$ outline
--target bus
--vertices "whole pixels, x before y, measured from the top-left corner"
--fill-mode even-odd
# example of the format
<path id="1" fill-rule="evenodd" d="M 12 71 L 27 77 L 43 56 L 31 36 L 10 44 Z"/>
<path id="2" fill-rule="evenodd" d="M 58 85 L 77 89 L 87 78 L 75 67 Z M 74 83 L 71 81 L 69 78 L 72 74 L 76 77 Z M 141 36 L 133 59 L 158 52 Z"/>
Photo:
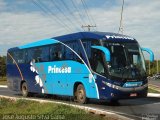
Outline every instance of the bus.
<path id="1" fill-rule="evenodd" d="M 154 59 L 154 54 L 150 49 L 146 48 L 141 48 L 137 40 L 129 36 L 119 34 L 115 33 L 103 32 L 77 32 L 79 33 L 74 33 L 42 40 L 17 47 L 11 48 L 7 51 L 7 74 L 8 88 L 15 91 L 21 91 L 22 95 L 25 97 L 29 96 L 35 93 L 42 94 L 46 94 L 68 96 L 73 97 L 76 102 L 82 103 L 86 103 L 90 99 L 96 99 L 113 101 L 117 101 L 121 99 L 126 99 L 146 97 L 148 89 L 148 83 L 145 64 L 144 57 L 142 51 L 147 51 L 150 55 L 150 60 L 153 61 Z"/>

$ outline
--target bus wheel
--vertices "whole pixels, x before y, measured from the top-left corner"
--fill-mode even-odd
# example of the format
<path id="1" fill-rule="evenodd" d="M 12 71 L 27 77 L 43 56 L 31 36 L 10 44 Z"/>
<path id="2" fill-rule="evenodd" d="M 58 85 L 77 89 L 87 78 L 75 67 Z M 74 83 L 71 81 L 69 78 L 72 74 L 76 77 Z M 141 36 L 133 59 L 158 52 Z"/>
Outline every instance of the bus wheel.
<path id="1" fill-rule="evenodd" d="M 29 95 L 27 84 L 26 82 L 23 82 L 21 88 L 22 95 L 25 97 L 28 97 Z"/>
<path id="2" fill-rule="evenodd" d="M 77 88 L 76 93 L 77 102 L 83 104 L 87 103 L 87 101 L 85 89 L 83 85 L 81 84 L 79 84 Z"/>

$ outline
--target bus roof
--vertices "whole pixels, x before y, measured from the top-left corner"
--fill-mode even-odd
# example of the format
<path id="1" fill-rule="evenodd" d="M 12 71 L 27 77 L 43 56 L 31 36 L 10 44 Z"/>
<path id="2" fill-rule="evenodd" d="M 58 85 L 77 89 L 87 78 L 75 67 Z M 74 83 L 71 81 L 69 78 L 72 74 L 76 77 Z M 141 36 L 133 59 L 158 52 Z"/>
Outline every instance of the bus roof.
<path id="1" fill-rule="evenodd" d="M 106 39 L 107 37 L 116 38 L 117 36 L 117 40 L 119 38 L 123 39 L 121 38 L 125 38 L 129 40 L 136 40 L 134 38 L 124 35 L 115 33 L 105 32 L 77 32 L 79 33 L 74 33 L 61 36 L 55 37 L 52 38 L 60 41 L 68 41 L 78 39 L 90 38 L 97 39 Z"/>
<path id="2" fill-rule="evenodd" d="M 17 49 L 22 49 L 34 47 L 45 45 L 53 44 L 56 42 L 52 39 L 54 39 L 58 41 L 65 42 L 73 40 L 83 39 L 82 40 L 86 38 L 90 39 L 94 39 L 109 40 L 117 42 L 120 41 L 127 41 L 125 42 L 129 41 L 127 42 L 132 41 L 137 41 L 133 38 L 125 35 L 115 33 L 105 32 L 78 32 L 76 33 L 75 33 L 59 36 L 48 39 L 41 40 L 36 42 L 31 43 L 21 46 L 9 49 L 9 51 L 10 51 L 14 50 L 13 51 Z"/>

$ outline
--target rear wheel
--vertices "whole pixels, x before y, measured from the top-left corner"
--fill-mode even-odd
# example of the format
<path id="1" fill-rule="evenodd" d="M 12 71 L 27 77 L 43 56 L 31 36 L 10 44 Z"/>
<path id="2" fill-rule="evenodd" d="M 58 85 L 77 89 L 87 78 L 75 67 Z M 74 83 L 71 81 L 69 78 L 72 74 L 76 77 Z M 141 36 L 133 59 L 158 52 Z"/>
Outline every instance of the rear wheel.
<path id="1" fill-rule="evenodd" d="M 28 92 L 28 87 L 26 82 L 23 82 L 21 88 L 22 95 L 25 97 L 27 97 L 31 94 Z"/>
<path id="2" fill-rule="evenodd" d="M 84 86 L 81 84 L 80 83 L 77 87 L 76 92 L 76 98 L 77 102 L 83 104 L 87 103 L 87 102 L 86 92 Z"/>

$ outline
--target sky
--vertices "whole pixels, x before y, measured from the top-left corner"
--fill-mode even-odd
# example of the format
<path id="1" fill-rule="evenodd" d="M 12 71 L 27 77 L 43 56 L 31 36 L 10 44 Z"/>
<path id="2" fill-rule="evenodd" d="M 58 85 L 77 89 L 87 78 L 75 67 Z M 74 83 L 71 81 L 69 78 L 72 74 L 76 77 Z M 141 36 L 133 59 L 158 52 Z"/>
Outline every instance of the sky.
<path id="1" fill-rule="evenodd" d="M 84 30 L 80 27 L 83 25 L 96 25 L 97 27 L 91 29 L 94 31 L 112 32 L 117 33 L 119 28 L 120 20 L 120 16 L 122 4 L 122 0 L 0 0 L 0 55 L 6 55 L 7 49 L 13 47 L 19 46 L 35 41 L 61 35 L 82 31 Z M 141 46 L 149 48 L 153 50 L 155 54 L 155 58 L 160 60 L 160 10 L 159 8 L 160 4 L 160 0 L 125 0 L 123 15 L 123 34 L 131 36 L 137 39 Z M 145 58 L 149 58 L 149 55 L 145 54 Z"/>

